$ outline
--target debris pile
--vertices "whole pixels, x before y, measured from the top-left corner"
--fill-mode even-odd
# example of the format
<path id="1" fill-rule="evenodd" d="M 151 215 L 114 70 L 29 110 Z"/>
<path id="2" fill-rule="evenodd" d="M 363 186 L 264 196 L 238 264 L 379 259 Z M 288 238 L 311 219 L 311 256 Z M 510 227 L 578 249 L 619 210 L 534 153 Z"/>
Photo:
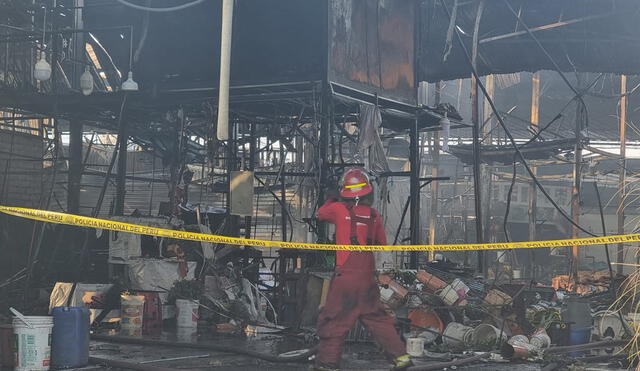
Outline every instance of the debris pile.
<path id="1" fill-rule="evenodd" d="M 585 352 L 572 352 L 573 347 L 589 347 L 591 342 L 598 349 L 597 341 L 619 341 L 623 338 L 625 326 L 629 326 L 629 316 L 623 316 L 600 309 L 610 307 L 614 299 L 609 290 L 611 281 L 608 271 L 592 273 L 582 272 L 580 285 L 575 286 L 564 276 L 555 277 L 550 285 L 518 280 L 500 281 L 475 277 L 464 269 L 449 262 L 449 267 L 439 263 L 436 268 L 429 264 L 424 270 L 412 271 L 405 270 L 382 273 L 378 277 L 382 301 L 386 304 L 388 311 L 395 315 L 407 341 L 407 352 L 413 357 L 416 364 L 457 359 L 470 361 L 469 352 L 476 354 L 490 352 L 491 356 L 474 358 L 473 361 L 496 362 L 526 361 L 549 364 L 552 354 L 564 353 L 564 346 L 571 357 L 584 357 Z M 578 293 L 568 290 L 580 288 Z"/>

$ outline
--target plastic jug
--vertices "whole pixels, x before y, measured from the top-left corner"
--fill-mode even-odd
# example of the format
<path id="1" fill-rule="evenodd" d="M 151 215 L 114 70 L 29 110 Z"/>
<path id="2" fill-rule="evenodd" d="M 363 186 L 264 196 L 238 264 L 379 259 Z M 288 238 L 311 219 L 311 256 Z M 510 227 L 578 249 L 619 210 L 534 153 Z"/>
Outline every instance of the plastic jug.
<path id="1" fill-rule="evenodd" d="M 87 366 L 89 358 L 89 349 L 90 327 L 89 310 L 85 307 L 55 307 L 52 311 L 54 325 L 52 335 L 51 363 L 54 368 L 77 368 Z"/>

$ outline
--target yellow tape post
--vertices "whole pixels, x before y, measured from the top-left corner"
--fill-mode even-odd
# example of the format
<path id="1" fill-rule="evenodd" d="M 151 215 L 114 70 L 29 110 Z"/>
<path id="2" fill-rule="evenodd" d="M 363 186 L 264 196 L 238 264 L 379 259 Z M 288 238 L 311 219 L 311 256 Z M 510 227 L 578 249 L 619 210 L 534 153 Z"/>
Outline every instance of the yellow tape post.
<path id="1" fill-rule="evenodd" d="M 470 244 L 416 245 L 339 245 L 272 241 L 213 235 L 152 227 L 51 211 L 16 207 L 0 206 L 0 212 L 10 215 L 45 222 L 100 229 L 169 238 L 221 244 L 313 250 L 340 250 L 363 251 L 461 251 L 484 250 L 498 250 L 532 248 L 547 248 L 597 245 L 621 243 L 640 242 L 640 234 L 615 235 L 611 236 L 556 240 L 500 243 Z"/>

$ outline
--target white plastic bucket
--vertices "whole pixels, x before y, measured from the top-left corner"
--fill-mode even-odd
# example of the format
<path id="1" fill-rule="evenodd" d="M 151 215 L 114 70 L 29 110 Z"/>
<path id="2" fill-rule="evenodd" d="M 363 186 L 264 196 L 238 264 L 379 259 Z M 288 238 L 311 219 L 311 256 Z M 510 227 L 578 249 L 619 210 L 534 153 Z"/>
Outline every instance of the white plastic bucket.
<path id="1" fill-rule="evenodd" d="M 197 323 L 199 318 L 198 313 L 199 301 L 195 301 L 180 299 L 176 299 L 176 321 L 177 327 L 188 328 L 193 328 L 197 327 Z"/>
<path id="2" fill-rule="evenodd" d="M 443 333 L 443 342 L 447 345 L 453 348 L 465 348 L 471 345 L 472 341 L 473 329 L 460 323 L 452 322 L 448 324 Z"/>
<path id="3" fill-rule="evenodd" d="M 127 330 L 132 331 L 141 330 L 143 323 L 144 306 L 145 296 L 121 295 L 121 328 Z"/>
<path id="4" fill-rule="evenodd" d="M 424 355 L 424 349 L 425 339 L 421 337 L 413 337 L 407 339 L 406 344 L 406 352 L 411 356 L 416 357 L 420 357 Z"/>
<path id="5" fill-rule="evenodd" d="M 15 357 L 15 370 L 31 371 L 42 370 L 49 370 L 50 364 L 51 342 L 51 336 L 53 325 L 53 317 L 47 316 L 26 316 L 25 318 L 33 328 L 29 328 L 21 319 L 14 317 L 13 322 L 14 340 L 17 347 Z"/>

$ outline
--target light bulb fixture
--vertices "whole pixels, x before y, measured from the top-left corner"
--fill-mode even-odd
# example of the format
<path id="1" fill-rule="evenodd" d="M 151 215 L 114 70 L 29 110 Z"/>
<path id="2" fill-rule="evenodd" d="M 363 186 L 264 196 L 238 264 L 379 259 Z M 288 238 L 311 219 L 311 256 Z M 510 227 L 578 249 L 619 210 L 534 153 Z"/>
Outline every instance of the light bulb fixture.
<path id="1" fill-rule="evenodd" d="M 89 66 L 86 66 L 85 69 L 84 73 L 80 76 L 80 88 L 82 92 L 82 94 L 86 96 L 90 95 L 93 91 L 94 87 L 94 82 L 92 74 L 91 74 Z"/>
<path id="2" fill-rule="evenodd" d="M 121 86 L 121 90 L 124 91 L 138 91 L 138 83 L 133 80 L 133 75 L 132 71 L 129 71 L 127 80 L 124 81 Z"/>
<path id="3" fill-rule="evenodd" d="M 450 134 L 450 130 L 451 122 L 448 118 L 448 114 L 449 113 L 445 112 L 444 117 L 440 119 L 439 124 L 441 126 L 443 133 L 443 137 L 442 139 L 443 143 L 442 150 L 446 152 L 450 151 L 449 150 L 449 146 L 448 143 Z"/>
<path id="4" fill-rule="evenodd" d="M 34 69 L 34 78 L 39 81 L 45 81 L 50 79 L 52 71 L 51 66 L 46 59 L 46 53 L 41 51 L 41 57 L 39 61 L 35 64 Z"/>
<path id="5" fill-rule="evenodd" d="M 129 56 L 129 67 L 128 78 L 122 83 L 121 88 L 122 91 L 138 91 L 139 89 L 138 83 L 133 80 L 133 74 L 132 70 L 133 60 L 133 27 L 129 26 L 130 51 Z"/>
<path id="6" fill-rule="evenodd" d="M 52 71 L 51 65 L 47 62 L 46 57 L 45 49 L 46 23 L 47 9 L 48 8 L 44 7 L 43 24 L 43 31 L 41 43 L 41 49 L 40 60 L 35 64 L 33 73 L 36 80 L 41 81 L 45 81 L 50 79 Z"/>

